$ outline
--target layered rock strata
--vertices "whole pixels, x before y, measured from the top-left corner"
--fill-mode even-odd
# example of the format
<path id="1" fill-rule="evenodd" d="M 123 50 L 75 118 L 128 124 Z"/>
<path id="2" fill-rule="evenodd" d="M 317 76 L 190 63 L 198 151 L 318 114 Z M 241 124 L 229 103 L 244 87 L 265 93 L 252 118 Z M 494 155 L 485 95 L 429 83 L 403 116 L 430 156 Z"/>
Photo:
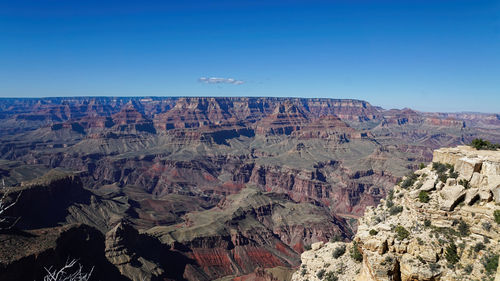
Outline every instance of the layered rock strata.
<path id="1" fill-rule="evenodd" d="M 352 243 L 346 244 L 341 242 L 312 245 L 313 249 L 302 254 L 302 266 L 294 275 L 292 280 L 323 280 L 324 276 L 331 278 L 326 280 L 361 280 L 371 281 L 394 280 L 408 281 L 459 280 L 499 280 L 500 276 L 497 269 L 500 250 L 500 206 L 499 202 L 500 174 L 500 151 L 480 151 L 464 146 L 453 148 L 445 148 L 434 151 L 434 163 L 409 175 L 376 207 L 368 207 L 364 215 L 359 222 L 358 231 Z"/>

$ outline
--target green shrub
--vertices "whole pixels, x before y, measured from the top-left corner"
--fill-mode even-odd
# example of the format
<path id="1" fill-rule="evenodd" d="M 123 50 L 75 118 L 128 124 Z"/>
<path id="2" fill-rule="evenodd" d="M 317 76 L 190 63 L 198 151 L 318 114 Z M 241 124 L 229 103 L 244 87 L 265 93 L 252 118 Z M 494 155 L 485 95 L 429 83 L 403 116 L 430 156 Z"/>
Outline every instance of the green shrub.
<path id="1" fill-rule="evenodd" d="M 460 259 L 457 252 L 457 246 L 455 245 L 456 244 L 452 242 L 446 247 L 445 256 L 445 257 L 449 264 L 453 265 L 457 263 L 459 260 Z"/>
<path id="2" fill-rule="evenodd" d="M 429 263 L 429 267 L 431 272 L 437 272 L 438 270 L 441 266 L 439 264 L 435 263 Z"/>
<path id="3" fill-rule="evenodd" d="M 322 270 L 318 271 L 316 275 L 320 280 L 323 279 L 324 275 L 325 275 L 326 271 L 325 269 L 320 269 Z"/>
<path id="4" fill-rule="evenodd" d="M 443 182 L 446 182 L 449 176 L 447 173 L 448 170 L 450 170 L 450 177 L 458 177 L 458 173 L 455 173 L 454 170 L 453 166 L 449 164 L 445 164 L 437 162 L 433 162 L 432 167 L 433 171 L 434 169 L 438 175 L 438 179 Z"/>
<path id="5" fill-rule="evenodd" d="M 417 237 L 417 241 L 419 245 L 424 245 L 424 241 L 419 237 Z"/>
<path id="6" fill-rule="evenodd" d="M 393 201 L 389 199 L 386 201 L 386 207 L 388 208 L 392 208 L 394 205 Z"/>
<path id="7" fill-rule="evenodd" d="M 434 170 L 439 174 L 443 173 L 447 171 L 447 166 L 445 164 L 438 162 L 433 162 L 432 165 L 432 170 Z"/>
<path id="8" fill-rule="evenodd" d="M 385 260 L 384 258 L 384 262 L 388 264 L 392 264 L 394 260 L 393 257 L 389 256 L 386 256 Z"/>
<path id="9" fill-rule="evenodd" d="M 390 190 L 392 191 L 389 191 L 388 196 L 387 195 L 388 200 L 393 200 L 394 196 L 394 190 Z"/>
<path id="10" fill-rule="evenodd" d="M 494 213 L 494 219 L 497 224 L 500 224 L 500 210 L 495 210 Z"/>
<path id="11" fill-rule="evenodd" d="M 458 181 L 459 185 L 461 185 L 466 189 L 467 189 L 471 186 L 468 185 L 470 184 L 468 180 L 464 179 L 462 179 Z"/>
<path id="12" fill-rule="evenodd" d="M 332 254 L 333 258 L 337 259 L 338 258 L 344 254 L 346 250 L 346 246 L 344 245 L 340 245 L 342 246 L 337 247 L 333 252 Z"/>
<path id="13" fill-rule="evenodd" d="M 336 242 L 343 241 L 343 239 L 341 235 L 335 234 L 334 236 L 330 238 L 330 242 Z"/>
<path id="14" fill-rule="evenodd" d="M 458 172 L 450 172 L 449 176 L 450 178 L 454 178 L 454 179 L 458 178 L 459 174 Z"/>
<path id="15" fill-rule="evenodd" d="M 484 140 L 480 138 L 477 138 L 473 140 L 470 145 L 471 146 L 478 150 L 496 150 L 500 148 L 500 144 L 494 144 L 488 141 L 489 140 Z"/>
<path id="16" fill-rule="evenodd" d="M 334 272 L 330 271 L 327 274 L 326 272 L 325 279 L 323 280 L 330 281 L 338 281 L 338 276 L 336 276 Z"/>
<path id="17" fill-rule="evenodd" d="M 370 235 L 374 236 L 378 234 L 378 231 L 377 231 L 373 229 L 372 228 L 369 232 Z"/>
<path id="18" fill-rule="evenodd" d="M 476 253 L 480 251 L 485 249 L 486 248 L 484 244 L 480 242 L 476 243 L 478 244 L 475 244 L 473 248 Z"/>
<path id="19" fill-rule="evenodd" d="M 438 178 L 441 182 L 446 183 L 447 179 L 448 179 L 448 175 L 445 173 L 441 173 L 443 174 L 438 174 Z"/>
<path id="20" fill-rule="evenodd" d="M 363 260 L 363 256 L 361 252 L 359 251 L 358 244 L 356 241 L 353 241 L 353 246 L 350 252 L 350 254 L 351 258 L 358 262 L 361 262 Z"/>
<path id="21" fill-rule="evenodd" d="M 468 273 L 466 274 L 471 274 L 473 270 L 473 266 L 470 264 L 468 264 L 468 265 L 464 267 L 464 272 Z"/>
<path id="22" fill-rule="evenodd" d="M 406 189 L 407 188 L 413 185 L 418 178 L 418 175 L 417 175 L 412 172 L 410 172 L 406 177 L 406 179 L 401 183 L 401 187 Z"/>
<path id="23" fill-rule="evenodd" d="M 392 206 L 389 210 L 389 214 L 392 215 L 394 215 L 402 212 L 403 211 L 403 207 L 401 206 Z"/>
<path id="24" fill-rule="evenodd" d="M 481 262 L 484 267 L 486 271 L 487 275 L 492 275 L 496 273 L 498 267 L 499 255 L 497 254 L 492 254 L 490 253 L 489 255 L 485 256 L 481 259 Z"/>
<path id="25" fill-rule="evenodd" d="M 426 227 L 430 227 L 431 225 L 431 221 L 429 219 L 425 219 L 424 222 L 424 226 Z"/>
<path id="26" fill-rule="evenodd" d="M 464 237 L 469 235 L 470 231 L 469 230 L 469 226 L 465 221 L 461 220 L 460 221 L 458 225 L 458 231 L 460 235 Z"/>
<path id="27" fill-rule="evenodd" d="M 454 178 L 454 179 L 458 178 L 459 174 L 459 173 L 454 171 L 454 167 L 452 165 L 448 164 L 447 165 L 448 169 L 449 167 L 449 178 Z"/>
<path id="28" fill-rule="evenodd" d="M 409 233 L 404 227 L 399 225 L 395 229 L 396 234 L 397 234 L 396 238 L 399 240 L 403 240 L 409 237 Z"/>
<path id="29" fill-rule="evenodd" d="M 428 192 L 424 191 L 420 191 L 419 196 L 418 194 L 419 200 L 419 201 L 423 203 L 427 203 L 431 200 L 430 199 Z"/>
<path id="30" fill-rule="evenodd" d="M 307 271 L 304 267 L 301 271 L 301 276 L 306 276 L 304 275 L 308 272 Z"/>
<path id="31" fill-rule="evenodd" d="M 425 164 L 424 163 L 420 163 L 419 165 L 419 169 L 424 169 L 425 168 Z"/>
<path id="32" fill-rule="evenodd" d="M 309 244 L 305 245 L 304 246 L 304 250 L 308 251 L 311 250 L 311 245 Z"/>

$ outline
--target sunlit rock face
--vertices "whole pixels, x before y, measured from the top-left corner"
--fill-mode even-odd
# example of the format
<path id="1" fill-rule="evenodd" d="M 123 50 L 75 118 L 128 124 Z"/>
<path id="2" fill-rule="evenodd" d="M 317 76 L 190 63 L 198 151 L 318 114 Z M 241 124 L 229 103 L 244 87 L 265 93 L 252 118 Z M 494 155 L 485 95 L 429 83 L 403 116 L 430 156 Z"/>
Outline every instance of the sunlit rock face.
<path id="1" fill-rule="evenodd" d="M 317 276 L 329 274 L 336 276 L 340 280 L 368 280 L 372 281 L 389 280 L 498 280 L 499 274 L 497 269 L 500 250 L 500 206 L 498 202 L 498 190 L 500 186 L 500 151 L 477 150 L 467 146 L 461 146 L 453 148 L 443 148 L 434 151 L 433 163 L 405 178 L 400 185 L 395 186 L 392 193 L 376 207 L 368 207 L 364 215 L 359 221 L 358 231 L 352 243 L 339 242 L 323 244 L 313 244 L 312 250 L 304 252 L 301 257 L 302 264 L 291 280 L 322 280 Z M 355 263 L 348 251 L 356 246 L 363 260 Z M 341 247 L 347 248 L 344 255 L 336 256 Z"/>

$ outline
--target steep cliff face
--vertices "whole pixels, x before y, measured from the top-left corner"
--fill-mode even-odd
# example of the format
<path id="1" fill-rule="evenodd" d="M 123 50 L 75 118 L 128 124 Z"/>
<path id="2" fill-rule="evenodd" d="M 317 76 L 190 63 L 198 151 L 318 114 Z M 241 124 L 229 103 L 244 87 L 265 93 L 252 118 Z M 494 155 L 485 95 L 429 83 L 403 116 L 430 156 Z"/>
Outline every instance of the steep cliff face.
<path id="1" fill-rule="evenodd" d="M 68 259 L 77 259 L 82 266 L 84 271 L 88 272 L 93 269 L 92 277 L 98 280 L 113 280 L 124 281 L 129 279 L 123 277 L 113 264 L 106 260 L 104 256 L 105 245 L 104 244 L 104 236 L 96 229 L 86 225 L 76 224 L 26 231 L 13 231 L 0 233 L 0 279 L 7 281 L 25 281 L 42 280 L 47 273 L 46 268 L 60 268 L 65 264 Z"/>
<path id="2" fill-rule="evenodd" d="M 182 253 L 194 262 L 191 267 L 204 273 L 207 281 L 229 275 L 249 274 L 258 268 L 270 268 L 280 266 L 292 267 L 298 265 L 298 255 L 303 249 L 304 245 L 328 239 L 329 237 L 350 235 L 347 225 L 340 220 L 332 217 L 322 208 L 307 203 L 295 204 L 286 196 L 269 193 L 263 193 L 255 189 L 248 187 L 236 195 L 228 196 L 226 200 L 220 202 L 216 208 L 203 212 L 188 214 L 184 223 L 168 227 L 160 226 L 149 229 L 147 233 Z M 189 278 L 189 268 L 186 268 L 185 277 L 189 280 L 198 280 Z"/>
<path id="3" fill-rule="evenodd" d="M 41 177 L 31 181 L 23 182 L 20 187 L 14 188 L 4 189 L 0 191 L 2 195 L 6 193 L 10 201 L 14 201 L 17 197 L 17 203 L 7 211 L 7 215 L 21 218 L 18 223 L 18 227 L 25 229 L 32 229 L 56 226 L 60 223 L 64 222 L 68 213 L 68 207 L 73 204 L 81 203 L 86 204 L 90 202 L 90 192 L 84 190 L 80 178 L 76 175 L 58 170 L 52 170 Z"/>
<path id="4" fill-rule="evenodd" d="M 15 205 L 6 211 L 5 215 L 14 218 L 19 218 L 15 227 L 26 230 L 53 227 L 69 223 L 84 223 L 92 226 L 102 231 L 106 231 L 112 226 L 116 224 L 130 208 L 128 200 L 122 196 L 112 196 L 101 197 L 83 188 L 82 181 L 78 175 L 60 170 L 55 169 L 49 171 L 42 176 L 30 181 L 21 182 L 21 186 L 8 188 L 0 190 L 0 197 L 6 194 L 6 201 L 11 202 L 18 201 Z"/>
<path id="5" fill-rule="evenodd" d="M 500 151 L 480 151 L 464 146 L 453 148 L 445 148 L 434 151 L 434 163 L 404 178 L 402 182 L 393 189 L 389 196 L 376 207 L 368 207 L 364 215 L 359 222 L 358 232 L 351 244 L 339 243 L 313 244 L 313 250 L 302 253 L 302 267 L 294 275 L 293 280 L 321 280 L 320 276 L 333 276 L 343 280 L 368 280 L 372 281 L 391 280 L 407 281 L 412 280 L 492 280 L 500 277 L 497 269 L 500 251 Z"/>
<path id="6" fill-rule="evenodd" d="M 183 276 L 186 266 L 194 263 L 194 261 L 189 259 L 178 252 L 171 251 L 168 246 L 163 245 L 157 240 L 147 235 L 139 233 L 133 226 L 126 222 L 120 222 L 106 234 L 105 249 L 105 255 L 108 261 L 118 268 L 121 274 L 131 280 L 184 280 Z"/>

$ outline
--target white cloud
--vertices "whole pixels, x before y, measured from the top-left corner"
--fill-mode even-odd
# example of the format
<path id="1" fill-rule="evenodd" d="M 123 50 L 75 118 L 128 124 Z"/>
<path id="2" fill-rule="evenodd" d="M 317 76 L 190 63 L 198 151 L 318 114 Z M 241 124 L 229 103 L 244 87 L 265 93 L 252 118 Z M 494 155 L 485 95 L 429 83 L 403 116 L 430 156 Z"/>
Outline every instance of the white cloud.
<path id="1" fill-rule="evenodd" d="M 209 77 L 202 77 L 197 80 L 202 83 L 213 84 L 227 84 L 240 85 L 245 83 L 245 81 L 241 80 L 237 80 L 233 78 L 227 78 Z"/>

